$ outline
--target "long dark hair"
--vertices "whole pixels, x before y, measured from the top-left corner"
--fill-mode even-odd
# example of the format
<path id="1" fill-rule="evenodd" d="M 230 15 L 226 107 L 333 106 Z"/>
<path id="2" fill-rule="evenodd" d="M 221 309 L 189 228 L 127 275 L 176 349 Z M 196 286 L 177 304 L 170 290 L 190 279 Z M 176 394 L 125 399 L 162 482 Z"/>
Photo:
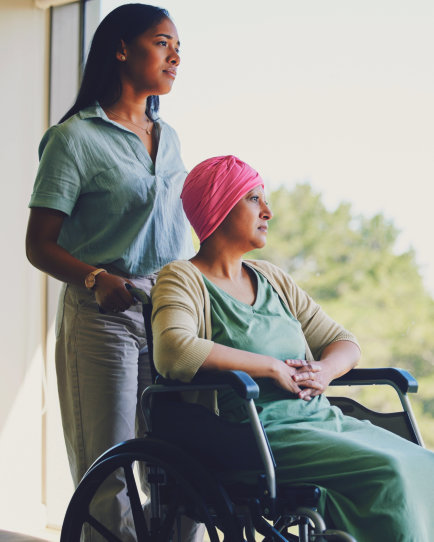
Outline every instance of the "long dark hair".
<path id="1" fill-rule="evenodd" d="M 110 12 L 100 23 L 93 37 L 84 71 L 80 88 L 75 103 L 61 119 L 59 123 L 63 122 L 82 109 L 91 105 L 97 100 L 108 105 L 112 104 L 120 98 L 122 88 L 116 56 L 116 52 L 121 48 L 121 39 L 127 44 L 133 40 L 139 35 L 156 25 L 164 18 L 169 18 L 169 13 L 165 9 L 150 5 L 136 3 L 122 5 Z M 151 118 L 155 118 L 159 108 L 159 96 L 148 96 L 146 112 Z"/>

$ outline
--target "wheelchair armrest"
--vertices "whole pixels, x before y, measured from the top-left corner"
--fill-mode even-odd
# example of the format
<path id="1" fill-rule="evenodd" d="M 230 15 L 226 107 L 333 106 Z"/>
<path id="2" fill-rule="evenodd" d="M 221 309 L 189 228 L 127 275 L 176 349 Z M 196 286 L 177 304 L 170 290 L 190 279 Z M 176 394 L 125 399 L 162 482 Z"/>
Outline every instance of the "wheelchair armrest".
<path id="1" fill-rule="evenodd" d="M 330 385 L 334 386 L 353 385 L 369 385 L 388 384 L 399 390 L 404 394 L 409 393 L 417 393 L 418 389 L 418 382 L 410 373 L 405 370 L 397 368 L 364 368 L 360 369 L 353 369 L 344 375 L 332 381 Z"/>
<path id="2" fill-rule="evenodd" d="M 259 418 L 253 399 L 259 397 L 259 388 L 255 381 L 245 372 L 236 370 L 224 371 L 217 371 L 205 370 L 195 375 L 190 383 L 171 380 L 158 376 L 155 385 L 150 386 L 143 391 L 141 402 L 142 409 L 148 428 L 151 428 L 150 398 L 153 393 L 177 392 L 231 389 L 237 393 L 239 397 L 246 401 L 247 414 L 249 418 L 253 436 L 264 469 L 270 498 L 274 500 L 276 495 L 275 462 L 262 424 Z"/>
<path id="3" fill-rule="evenodd" d="M 176 380 L 166 379 L 159 375 L 156 380 L 156 384 L 166 386 L 171 391 L 191 391 L 215 389 L 232 389 L 240 397 L 247 400 L 259 398 L 259 388 L 255 381 L 246 373 L 242 371 L 233 370 L 227 371 L 214 371 L 208 370 L 197 373 L 191 382 L 187 383 Z"/>

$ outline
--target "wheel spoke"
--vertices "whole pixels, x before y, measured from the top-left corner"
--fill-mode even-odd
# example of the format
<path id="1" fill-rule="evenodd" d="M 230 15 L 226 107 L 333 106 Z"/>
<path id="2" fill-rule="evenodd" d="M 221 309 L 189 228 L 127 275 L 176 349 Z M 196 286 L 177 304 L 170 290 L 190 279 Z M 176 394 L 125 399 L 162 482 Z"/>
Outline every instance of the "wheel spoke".
<path id="1" fill-rule="evenodd" d="M 128 496 L 130 501 L 133 518 L 138 540 L 145 542 L 150 539 L 149 533 L 139 495 L 132 468 L 132 464 L 124 465 L 124 470 L 127 487 Z"/>
<path id="2" fill-rule="evenodd" d="M 95 518 L 89 514 L 85 521 L 94 529 L 100 534 L 109 542 L 123 542 L 117 537 L 102 524 Z"/>
<path id="3" fill-rule="evenodd" d="M 170 504 L 165 507 L 165 512 L 166 512 L 164 520 L 161 526 L 160 534 L 163 541 L 168 540 L 174 527 L 176 519 L 179 515 L 180 509 L 181 509 L 182 499 L 179 488 L 177 488 L 176 492 Z"/>
<path id="4" fill-rule="evenodd" d="M 227 541 L 239 541 L 244 539 L 241 528 L 224 491 L 202 467 L 197 465 L 180 450 L 170 444 L 151 437 L 124 442 L 108 451 L 85 475 L 74 493 L 65 516 L 61 537 L 62 542 L 77 542 L 83 527 L 86 524 L 108 542 L 122 542 L 122 536 L 116 527 L 114 535 L 101 521 L 105 520 L 90 515 L 89 509 L 102 484 L 117 471 L 121 469 L 131 509 L 131 517 L 137 539 L 141 542 L 169 542 L 176 527 L 178 518 L 185 516 L 205 524 L 210 542 L 220 542 L 221 533 L 216 530 L 218 525 Z M 135 465 L 137 461 L 165 472 L 163 477 L 155 482 L 162 492 L 161 498 L 153 501 L 162 507 L 161 514 L 155 513 L 155 532 L 153 532 L 141 505 L 140 488 L 135 474 Z"/>

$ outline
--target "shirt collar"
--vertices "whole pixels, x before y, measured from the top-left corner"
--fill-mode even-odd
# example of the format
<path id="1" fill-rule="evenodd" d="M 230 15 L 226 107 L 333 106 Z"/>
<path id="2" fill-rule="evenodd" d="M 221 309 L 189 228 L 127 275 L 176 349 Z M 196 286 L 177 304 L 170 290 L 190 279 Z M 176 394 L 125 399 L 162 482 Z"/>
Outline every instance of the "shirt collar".
<path id="1" fill-rule="evenodd" d="M 87 107 L 81 110 L 80 110 L 78 114 L 81 119 L 96 118 L 101 118 L 105 120 L 109 120 L 107 116 L 102 108 L 98 102 L 97 101 L 92 105 Z"/>
<path id="2" fill-rule="evenodd" d="M 79 117 L 82 119 L 100 118 L 110 123 L 114 123 L 108 117 L 97 100 L 94 104 L 83 109 L 78 112 Z M 162 123 L 161 119 L 158 117 L 154 121 L 160 128 Z"/>

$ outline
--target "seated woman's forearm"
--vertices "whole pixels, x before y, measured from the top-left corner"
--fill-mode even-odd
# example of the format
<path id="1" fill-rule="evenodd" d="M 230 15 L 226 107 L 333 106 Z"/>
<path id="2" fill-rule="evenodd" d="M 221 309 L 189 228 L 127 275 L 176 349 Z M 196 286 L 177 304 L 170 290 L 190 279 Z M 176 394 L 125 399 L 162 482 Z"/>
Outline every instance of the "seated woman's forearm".
<path id="1" fill-rule="evenodd" d="M 330 381 L 343 375 L 356 366 L 360 358 L 360 349 L 354 342 L 342 340 L 334 342 L 325 347 L 321 356 L 320 361 L 323 368 L 322 372 L 327 372 L 330 377 Z"/>
<path id="2" fill-rule="evenodd" d="M 201 369 L 222 370 L 240 370 L 249 374 L 252 378 L 271 377 L 275 371 L 274 367 L 279 361 L 272 357 L 236 349 L 220 344 L 214 343 L 213 348 L 204 362 Z"/>
<path id="3" fill-rule="evenodd" d="M 279 386 L 293 393 L 299 393 L 301 390 L 293 378 L 295 369 L 272 357 L 236 349 L 215 343 L 214 344 L 209 354 L 203 363 L 200 370 L 238 370 L 246 372 L 253 378 L 271 378 Z"/>

